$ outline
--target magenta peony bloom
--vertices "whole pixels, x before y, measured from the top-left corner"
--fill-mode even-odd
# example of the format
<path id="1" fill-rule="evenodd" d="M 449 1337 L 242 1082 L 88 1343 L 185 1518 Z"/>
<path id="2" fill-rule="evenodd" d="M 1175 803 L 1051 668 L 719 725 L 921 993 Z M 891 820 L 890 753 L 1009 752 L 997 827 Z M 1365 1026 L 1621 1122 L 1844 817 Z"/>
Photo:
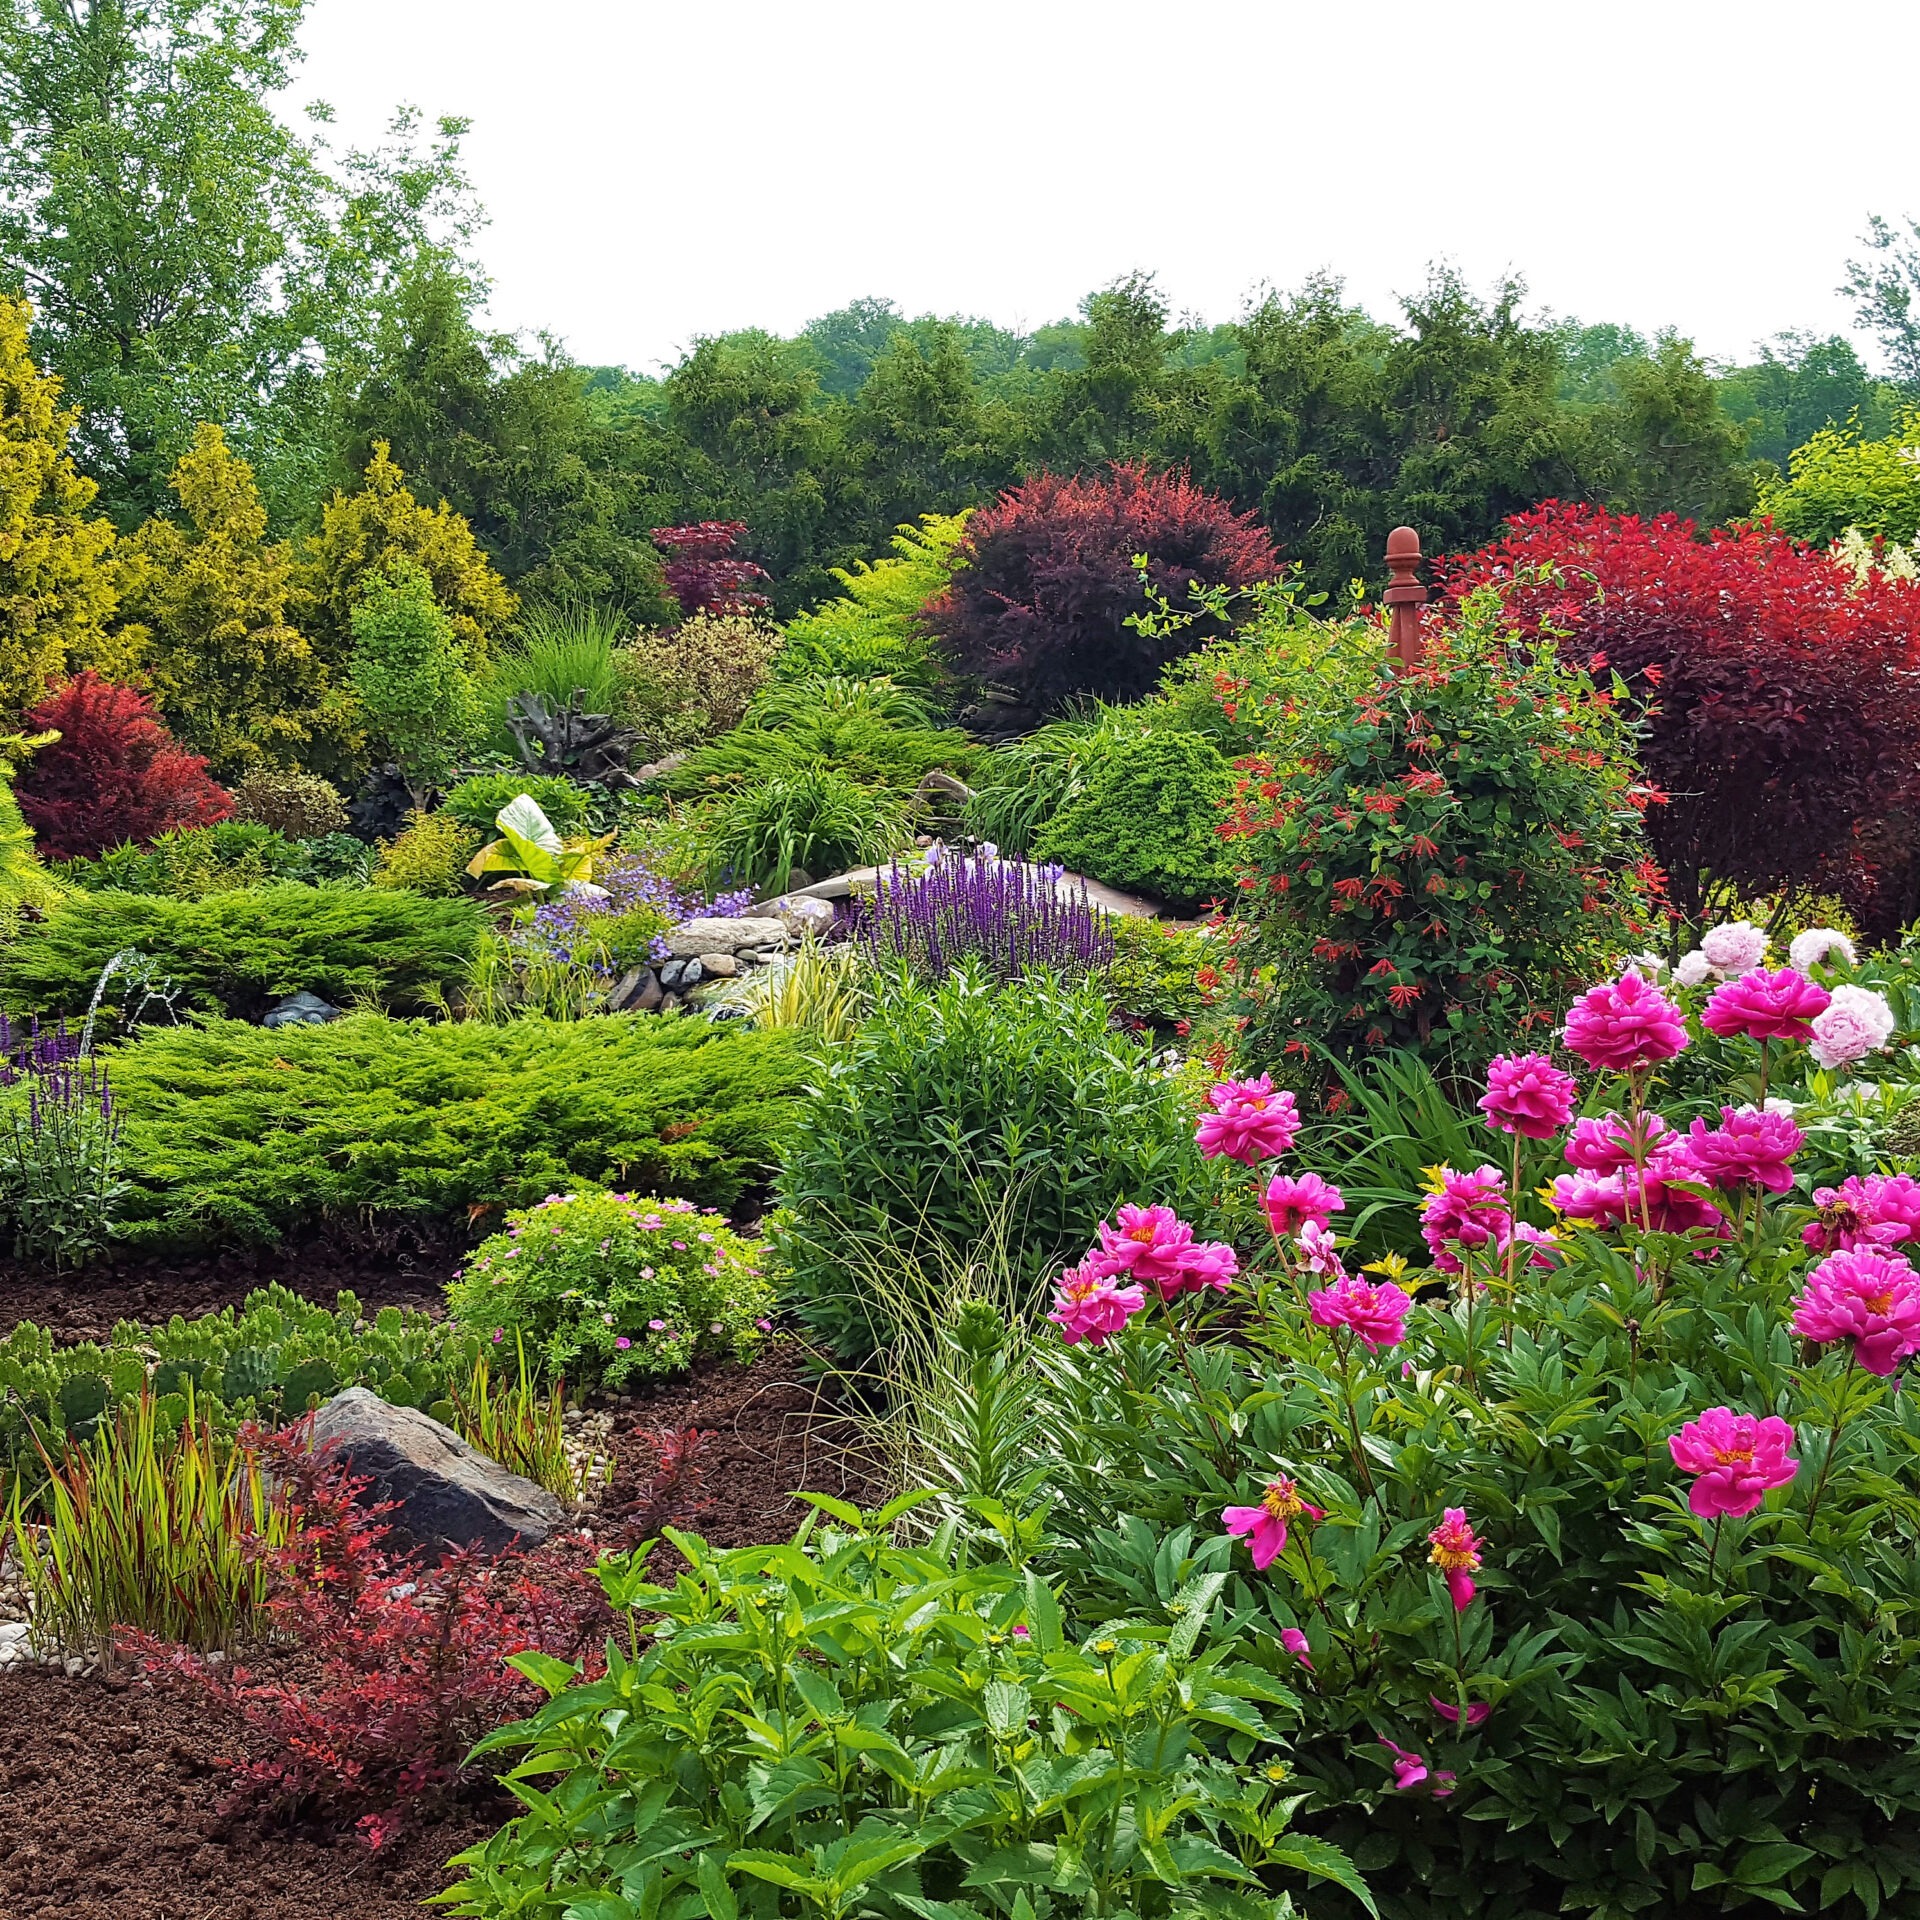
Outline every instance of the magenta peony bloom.
<path id="1" fill-rule="evenodd" d="M 1682 1183 L 1704 1184 L 1683 1149 L 1665 1147 L 1650 1159 L 1645 1171 L 1646 1224 L 1649 1230 L 1678 1234 L 1706 1227 L 1722 1234 L 1729 1230 L 1723 1212 L 1710 1201 L 1688 1190 Z M 1631 1162 L 1604 1176 L 1588 1172 L 1555 1178 L 1550 1202 L 1564 1218 L 1603 1233 L 1623 1224 L 1641 1225 L 1640 1178 Z"/>
<path id="2" fill-rule="evenodd" d="M 1669 1438 L 1670 1453 L 1679 1471 L 1696 1477 L 1688 1498 L 1691 1511 L 1699 1518 L 1744 1517 L 1759 1507 L 1769 1489 L 1787 1484 L 1795 1477 L 1799 1463 L 1789 1453 L 1795 1437 L 1792 1427 L 1778 1416 L 1757 1417 L 1724 1407 L 1711 1408 Z"/>
<path id="3" fill-rule="evenodd" d="M 1339 1189 L 1325 1181 L 1317 1173 L 1309 1172 L 1296 1178 L 1275 1175 L 1268 1183 L 1262 1200 L 1272 1232 L 1279 1239 L 1288 1238 L 1308 1222 L 1327 1229 L 1332 1213 L 1345 1210 L 1344 1198 Z"/>
<path id="4" fill-rule="evenodd" d="M 1380 1736 L 1378 1742 L 1392 1752 L 1396 1788 L 1401 1791 L 1409 1791 L 1431 1778 L 1433 1797 L 1444 1797 L 1453 1791 L 1454 1774 L 1447 1771 L 1431 1771 L 1423 1756 L 1400 1747 L 1390 1739 Z"/>
<path id="5" fill-rule="evenodd" d="M 1196 1133 L 1196 1141 L 1205 1157 L 1229 1157 L 1251 1165 L 1289 1151 L 1301 1125 L 1292 1092 L 1274 1092 L 1269 1075 L 1246 1081 L 1224 1081 L 1213 1086 L 1208 1096 L 1210 1111 L 1202 1113 Z"/>
<path id="6" fill-rule="evenodd" d="M 1328 1287 L 1308 1294 L 1309 1315 L 1314 1324 L 1330 1330 L 1347 1329 L 1358 1335 L 1372 1350 L 1383 1350 L 1398 1344 L 1404 1335 L 1406 1317 L 1413 1301 L 1403 1289 L 1389 1281 L 1376 1285 L 1354 1277 L 1343 1277 Z"/>
<path id="7" fill-rule="evenodd" d="M 1587 990 L 1571 1007 L 1561 1036 L 1568 1049 L 1599 1071 L 1632 1072 L 1651 1067 L 1680 1054 L 1689 1042 L 1681 1011 L 1636 969 L 1629 967 L 1619 980 L 1601 983 Z"/>
<path id="8" fill-rule="evenodd" d="M 1484 1544 L 1473 1531 L 1462 1508 L 1446 1508 L 1441 1524 L 1429 1534 L 1430 1560 L 1441 1569 L 1456 1611 L 1464 1611 L 1473 1601 L 1476 1590 L 1472 1575 L 1481 1566 L 1481 1550 Z"/>
<path id="9" fill-rule="evenodd" d="M 1529 1248 L 1525 1261 L 1529 1267 L 1550 1270 L 1557 1265 L 1561 1250 L 1558 1238 L 1552 1229 L 1545 1229 L 1523 1222 L 1516 1225 L 1513 1231 L 1513 1239 Z"/>
<path id="10" fill-rule="evenodd" d="M 1829 1069 L 1851 1065 L 1886 1046 L 1895 1029 L 1895 1018 L 1885 995 L 1851 984 L 1840 985 L 1833 990 L 1829 1007 L 1812 1022 L 1812 1051 L 1819 1066 Z"/>
<path id="11" fill-rule="evenodd" d="M 1838 1189 L 1821 1187 L 1812 1195 L 1819 1217 L 1802 1230 L 1803 1245 L 1817 1253 L 1894 1245 L 1920 1236 L 1920 1185 L 1906 1175 L 1849 1176 Z"/>
<path id="12" fill-rule="evenodd" d="M 1726 1190 L 1743 1186 L 1756 1186 L 1777 1194 L 1790 1190 L 1793 1180 L 1789 1162 L 1804 1142 L 1804 1135 L 1789 1116 L 1760 1109 L 1722 1107 L 1722 1126 L 1710 1130 L 1703 1119 L 1695 1119 L 1680 1149 L 1702 1183 Z"/>
<path id="13" fill-rule="evenodd" d="M 1267 1484 L 1259 1505 L 1227 1507 L 1222 1516 L 1229 1536 L 1248 1538 L 1255 1570 L 1264 1571 L 1285 1548 L 1290 1523 L 1304 1515 L 1315 1522 L 1325 1517 L 1323 1511 L 1300 1498 L 1295 1480 L 1282 1475 Z"/>
<path id="14" fill-rule="evenodd" d="M 1304 1632 L 1297 1628 L 1283 1628 L 1278 1636 L 1284 1649 L 1298 1660 L 1302 1667 L 1309 1671 L 1313 1671 L 1313 1663 L 1310 1656 L 1308 1639 Z"/>
<path id="15" fill-rule="evenodd" d="M 1083 1339 L 1096 1348 L 1110 1336 L 1121 1332 L 1132 1315 L 1145 1309 L 1145 1292 L 1141 1284 L 1121 1285 L 1114 1274 L 1100 1271 L 1091 1262 L 1066 1270 L 1057 1286 L 1054 1309 L 1046 1318 L 1060 1327 L 1064 1344 L 1075 1345 Z"/>
<path id="16" fill-rule="evenodd" d="M 1492 1707 L 1490 1702 L 1469 1702 L 1466 1714 L 1466 1726 L 1471 1729 L 1481 1726 L 1491 1714 Z M 1459 1725 L 1461 1717 L 1459 1708 L 1454 1704 L 1441 1700 L 1438 1696 L 1430 1695 L 1430 1702 L 1437 1715 L 1451 1724 Z"/>
<path id="17" fill-rule="evenodd" d="M 1746 1036 L 1756 1040 L 1810 1041 L 1812 1037 L 1812 1020 L 1830 1005 L 1831 995 L 1790 966 L 1773 972 L 1758 966 L 1716 989 L 1702 1015 L 1703 1025 L 1722 1037 Z"/>
<path id="18" fill-rule="evenodd" d="M 1491 1128 L 1537 1140 L 1546 1139 L 1568 1124 L 1573 1112 L 1576 1086 L 1573 1076 L 1555 1067 L 1545 1055 L 1531 1053 L 1495 1057 L 1488 1067 L 1487 1092 L 1478 1103 Z"/>
<path id="19" fill-rule="evenodd" d="M 1157 1205 L 1145 1208 L 1126 1204 L 1117 1209 L 1117 1227 L 1101 1221 L 1097 1228 L 1097 1247 L 1087 1258 L 1105 1274 L 1127 1273 L 1133 1279 L 1158 1285 L 1177 1278 L 1194 1240 L 1192 1228 L 1178 1218 L 1172 1209 Z"/>
<path id="20" fill-rule="evenodd" d="M 1170 1301 L 1185 1293 L 1196 1293 L 1210 1289 L 1217 1292 L 1228 1292 L 1238 1270 L 1237 1257 L 1233 1249 L 1225 1243 L 1193 1242 L 1187 1248 L 1176 1277 L 1156 1282 L 1163 1300 Z"/>
<path id="21" fill-rule="evenodd" d="M 1640 1160 L 1644 1162 L 1678 1137 L 1662 1116 L 1652 1112 L 1641 1113 L 1636 1127 L 1632 1126 L 1611 1110 L 1600 1118 L 1583 1117 L 1574 1122 L 1563 1155 L 1570 1166 L 1604 1175 L 1635 1164 L 1637 1141 Z"/>
<path id="22" fill-rule="evenodd" d="M 1863 1248 L 1833 1253 L 1813 1269 L 1795 1303 L 1791 1326 L 1800 1336 L 1822 1344 L 1851 1339 L 1855 1358 L 1864 1369 L 1881 1377 L 1892 1375 L 1906 1358 L 1920 1350 L 1920 1276 L 1903 1256 Z"/>
<path id="23" fill-rule="evenodd" d="M 1471 1252 L 1490 1245 L 1503 1252 L 1511 1229 L 1503 1176 L 1495 1167 L 1483 1166 L 1466 1175 L 1445 1167 L 1430 1170 L 1430 1187 L 1421 1209 L 1421 1230 L 1436 1269 L 1453 1274 L 1463 1270 L 1455 1249 Z"/>

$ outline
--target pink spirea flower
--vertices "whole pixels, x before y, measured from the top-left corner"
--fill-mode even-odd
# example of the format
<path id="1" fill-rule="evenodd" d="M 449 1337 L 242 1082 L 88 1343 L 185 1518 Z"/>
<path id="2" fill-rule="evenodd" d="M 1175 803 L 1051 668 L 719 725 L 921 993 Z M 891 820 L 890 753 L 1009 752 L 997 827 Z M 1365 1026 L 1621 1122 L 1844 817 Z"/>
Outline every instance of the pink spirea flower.
<path id="1" fill-rule="evenodd" d="M 1793 1428 L 1779 1416 L 1756 1417 L 1724 1407 L 1710 1408 L 1669 1438 L 1669 1451 L 1678 1470 L 1695 1477 L 1689 1496 L 1689 1507 L 1698 1518 L 1742 1517 L 1758 1509 L 1769 1489 L 1787 1484 L 1796 1476 L 1799 1462 L 1789 1454 L 1795 1438 Z"/>
<path id="2" fill-rule="evenodd" d="M 1298 1177 L 1276 1176 L 1269 1181 L 1263 1196 L 1263 1203 L 1271 1230 L 1276 1238 L 1289 1238 L 1309 1221 L 1324 1229 L 1330 1224 L 1331 1215 L 1346 1208 L 1341 1190 L 1311 1171 Z"/>
<path id="3" fill-rule="evenodd" d="M 1421 1231 L 1436 1269 L 1453 1274 L 1462 1271 L 1458 1250 L 1473 1252 L 1490 1245 L 1503 1251 L 1511 1226 L 1503 1176 L 1495 1167 L 1483 1166 L 1466 1175 L 1446 1167 L 1433 1170 L 1434 1184 L 1421 1204 Z"/>
<path id="4" fill-rule="evenodd" d="M 1703 1118 L 1693 1121 L 1681 1149 L 1703 1183 L 1723 1190 L 1754 1185 L 1776 1194 L 1788 1191 L 1794 1182 L 1789 1162 L 1804 1142 L 1804 1135 L 1789 1116 L 1760 1109 L 1721 1107 L 1722 1125 L 1710 1129 Z"/>
<path id="5" fill-rule="evenodd" d="M 1794 1305 L 1792 1327 L 1802 1337 L 1823 1344 L 1850 1339 L 1859 1365 L 1877 1376 L 1891 1376 L 1905 1359 L 1920 1350 L 1920 1276 L 1903 1256 L 1865 1248 L 1833 1253 L 1814 1267 Z"/>
<path id="6" fill-rule="evenodd" d="M 1054 1310 L 1046 1317 L 1060 1328 L 1063 1342 L 1070 1346 L 1084 1341 L 1097 1348 L 1109 1337 L 1122 1331 L 1132 1315 L 1145 1309 L 1145 1290 L 1140 1284 L 1124 1285 L 1116 1274 L 1099 1272 L 1088 1265 L 1067 1269 L 1056 1288 Z"/>
<path id="7" fill-rule="evenodd" d="M 1305 1270 L 1331 1280 L 1346 1278 L 1344 1266 L 1337 1251 L 1337 1239 L 1328 1228 L 1313 1220 L 1308 1220 L 1300 1228 L 1296 1242 L 1299 1259 Z"/>
<path id="8" fill-rule="evenodd" d="M 1397 1344 L 1404 1336 L 1406 1316 L 1412 1305 L 1411 1297 L 1400 1287 L 1388 1281 L 1375 1285 L 1357 1277 L 1344 1277 L 1328 1287 L 1310 1292 L 1308 1299 L 1310 1317 L 1316 1325 L 1331 1330 L 1350 1329 L 1373 1350 L 1384 1350 Z"/>
<path id="9" fill-rule="evenodd" d="M 1745 1036 L 1757 1040 L 1809 1041 L 1812 1037 L 1812 1020 L 1827 1009 L 1832 995 L 1790 966 L 1773 972 L 1757 967 L 1716 988 L 1701 1016 L 1704 1026 L 1721 1037 Z"/>
<path id="10" fill-rule="evenodd" d="M 1324 1511 L 1300 1498 L 1295 1480 L 1281 1475 L 1267 1484 L 1259 1505 L 1227 1507 L 1221 1516 L 1230 1537 L 1247 1537 L 1255 1570 L 1264 1571 L 1285 1548 L 1290 1524 L 1304 1515 L 1315 1522 L 1324 1518 Z"/>
<path id="11" fill-rule="evenodd" d="M 1308 1639 L 1305 1633 L 1297 1628 L 1283 1628 L 1279 1635 L 1281 1646 L 1297 1659 L 1303 1668 L 1311 1672 L 1313 1668 Z"/>
<path id="12" fill-rule="evenodd" d="M 1195 1138 L 1204 1157 L 1229 1157 L 1251 1165 L 1289 1151 L 1301 1124 L 1292 1092 L 1275 1092 L 1269 1075 L 1245 1081 L 1225 1080 L 1213 1086 L 1208 1097 L 1210 1110 L 1200 1116 Z"/>
<path id="13" fill-rule="evenodd" d="M 1469 1729 L 1480 1727 L 1491 1715 L 1492 1707 L 1490 1702 L 1469 1702 L 1464 1720 Z M 1430 1703 L 1438 1716 L 1451 1724 L 1458 1725 L 1462 1719 L 1458 1705 L 1444 1701 L 1435 1695 L 1429 1695 Z"/>
<path id="14" fill-rule="evenodd" d="M 1864 1247 L 1885 1247 L 1920 1237 L 1920 1184 L 1904 1175 L 1849 1176 L 1838 1188 L 1820 1188 L 1812 1195 L 1819 1217 L 1802 1230 L 1802 1241 L 1809 1250 L 1820 1253 Z"/>
<path id="15" fill-rule="evenodd" d="M 1442 1523 L 1429 1534 L 1430 1560 L 1441 1569 L 1456 1611 L 1464 1611 L 1473 1601 L 1476 1590 L 1472 1575 L 1481 1566 L 1481 1550 L 1484 1544 L 1474 1532 L 1462 1508 L 1444 1509 Z"/>
<path id="16" fill-rule="evenodd" d="M 1587 990 L 1571 1007 L 1561 1036 L 1566 1046 L 1597 1070 L 1624 1073 L 1648 1068 L 1679 1055 L 1689 1042 L 1681 1011 L 1635 968 L 1629 967 L 1618 981 L 1603 982 Z"/>
<path id="17" fill-rule="evenodd" d="M 1768 942 L 1764 930 L 1744 920 L 1720 924 L 1703 935 L 1700 950 L 1713 968 L 1724 975 L 1736 974 L 1758 966 L 1765 956 Z"/>
<path id="18" fill-rule="evenodd" d="M 1662 1116 L 1644 1111 L 1634 1126 L 1612 1111 L 1597 1118 L 1589 1116 L 1575 1120 L 1564 1149 L 1564 1158 L 1572 1167 L 1604 1175 L 1635 1164 L 1637 1141 L 1640 1161 L 1645 1161 L 1678 1136 Z"/>
<path id="19" fill-rule="evenodd" d="M 1546 1139 L 1568 1124 L 1574 1109 L 1576 1083 L 1571 1075 L 1554 1066 L 1545 1055 L 1531 1053 L 1497 1056 L 1488 1067 L 1486 1094 L 1477 1102 L 1491 1128 L 1537 1140 Z"/>
<path id="20" fill-rule="evenodd" d="M 1452 1792 L 1455 1776 L 1452 1772 L 1432 1770 L 1423 1756 L 1405 1749 L 1383 1736 L 1379 1736 L 1379 1743 L 1389 1749 L 1392 1755 L 1396 1790 L 1409 1791 L 1431 1779 L 1433 1797 L 1445 1797 Z"/>
<path id="21" fill-rule="evenodd" d="M 1829 1007 L 1811 1023 L 1812 1049 L 1817 1064 L 1826 1069 L 1848 1066 L 1885 1047 L 1894 1032 L 1896 1022 L 1889 1003 L 1883 994 L 1851 984 L 1842 984 L 1833 990 Z"/>

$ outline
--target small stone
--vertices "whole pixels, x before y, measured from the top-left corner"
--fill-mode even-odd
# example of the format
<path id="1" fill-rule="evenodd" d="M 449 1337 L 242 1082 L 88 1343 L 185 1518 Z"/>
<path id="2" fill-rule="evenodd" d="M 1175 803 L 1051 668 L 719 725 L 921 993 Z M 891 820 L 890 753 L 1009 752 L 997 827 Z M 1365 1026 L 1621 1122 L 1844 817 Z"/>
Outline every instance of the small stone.
<path id="1" fill-rule="evenodd" d="M 668 991 L 663 998 L 658 1010 L 662 1015 L 679 1011 L 683 1004 L 682 997 L 677 993 Z"/>
<path id="2" fill-rule="evenodd" d="M 657 974 L 649 970 L 644 983 L 629 1010 L 642 1013 L 650 1013 L 658 1010 L 664 997 L 664 990 Z"/>
<path id="3" fill-rule="evenodd" d="M 822 937 L 833 927 L 836 912 L 829 900 L 804 896 L 790 892 L 762 905 L 760 911 L 779 920 L 789 935 L 796 938 L 809 936 Z"/>
<path id="4" fill-rule="evenodd" d="M 701 954 L 695 963 L 706 975 L 718 977 L 732 977 L 738 972 L 738 962 L 733 953 L 715 953 Z"/>
<path id="5" fill-rule="evenodd" d="M 628 1010 L 640 992 L 647 970 L 643 968 L 631 968 L 624 973 L 609 994 L 606 1003 L 608 1011 L 617 1012 Z"/>
<path id="6" fill-rule="evenodd" d="M 671 959 L 660 969 L 659 979 L 662 987 L 669 990 L 677 988 L 680 984 L 685 961 L 681 959 Z"/>
<path id="7" fill-rule="evenodd" d="M 705 975 L 705 971 L 701 960 L 696 957 L 685 960 L 682 965 L 678 985 L 682 993 L 700 984 Z"/>

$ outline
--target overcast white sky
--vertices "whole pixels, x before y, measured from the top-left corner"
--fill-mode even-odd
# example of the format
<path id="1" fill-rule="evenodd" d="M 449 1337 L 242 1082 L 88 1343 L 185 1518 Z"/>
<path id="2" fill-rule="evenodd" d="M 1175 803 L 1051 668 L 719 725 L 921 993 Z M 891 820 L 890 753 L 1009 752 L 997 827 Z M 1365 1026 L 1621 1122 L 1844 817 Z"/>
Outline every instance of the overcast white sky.
<path id="1" fill-rule="evenodd" d="M 1688 332 L 1713 356 L 1741 356 L 1779 328 L 1848 326 L 1837 285 L 1869 212 L 1920 214 L 1918 0 L 1748 0 L 1366 0 L 972 0 L 964 6 L 821 0 L 314 0 L 296 98 L 330 99 L 345 133 L 373 134 L 398 100 L 473 118 L 467 157 L 492 221 L 482 240 L 499 325 L 552 329 L 581 361 L 657 370 L 703 333 L 756 324 L 784 332 L 861 294 L 1028 327 L 1068 314 L 1082 295 L 1136 266 L 1155 271 L 1176 308 L 1212 321 L 1234 318 L 1251 290 L 1331 267 L 1378 313 L 1444 255 L 1482 285 L 1508 267 L 1524 274 L 1537 309 Z"/>

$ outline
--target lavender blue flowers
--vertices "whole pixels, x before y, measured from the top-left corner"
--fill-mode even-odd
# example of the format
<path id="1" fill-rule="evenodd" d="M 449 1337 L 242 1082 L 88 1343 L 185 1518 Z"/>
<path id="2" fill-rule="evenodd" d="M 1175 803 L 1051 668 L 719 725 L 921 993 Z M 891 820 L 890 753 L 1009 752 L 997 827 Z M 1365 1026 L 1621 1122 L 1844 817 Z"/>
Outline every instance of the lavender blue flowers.
<path id="1" fill-rule="evenodd" d="M 874 901 L 859 911 L 855 935 L 876 959 L 903 958 L 924 978 L 938 980 L 967 958 L 978 959 L 996 979 L 1010 980 L 1041 969 L 1076 978 L 1106 966 L 1113 958 L 1114 942 L 1104 914 L 1090 902 L 1084 888 L 1062 891 L 1060 869 L 1001 859 L 990 845 L 971 857 L 936 852 L 917 875 L 895 863 L 880 879 Z"/>
<path id="2" fill-rule="evenodd" d="M 0 1088 L 25 1091 L 0 1105 L 0 1215 L 10 1220 L 17 1257 L 49 1259 L 56 1268 L 77 1267 L 104 1249 L 127 1184 L 119 1175 L 120 1122 L 115 1110 L 108 1069 L 96 1058 L 81 1055 L 79 1040 L 65 1030 L 15 1029 L 0 1015 Z"/>

